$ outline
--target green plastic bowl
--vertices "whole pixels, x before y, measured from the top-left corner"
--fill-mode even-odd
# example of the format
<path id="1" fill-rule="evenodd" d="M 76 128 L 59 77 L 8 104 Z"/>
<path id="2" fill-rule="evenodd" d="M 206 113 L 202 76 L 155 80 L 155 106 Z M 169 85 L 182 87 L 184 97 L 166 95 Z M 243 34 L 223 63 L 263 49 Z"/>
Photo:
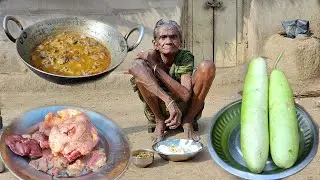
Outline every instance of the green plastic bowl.
<path id="1" fill-rule="evenodd" d="M 296 104 L 296 110 L 298 118 L 300 138 L 298 159 L 292 167 L 288 169 L 283 169 L 278 167 L 274 164 L 270 155 L 266 164 L 265 168 L 262 173 L 257 174 L 250 172 L 246 165 L 242 155 L 240 143 L 240 120 L 241 100 L 238 100 L 222 108 L 214 117 L 210 126 L 208 141 L 207 142 L 210 154 L 217 164 L 230 173 L 239 177 L 246 179 L 279 179 L 287 177 L 299 172 L 311 162 L 317 153 L 318 145 L 318 130 L 311 117 L 300 105 Z"/>

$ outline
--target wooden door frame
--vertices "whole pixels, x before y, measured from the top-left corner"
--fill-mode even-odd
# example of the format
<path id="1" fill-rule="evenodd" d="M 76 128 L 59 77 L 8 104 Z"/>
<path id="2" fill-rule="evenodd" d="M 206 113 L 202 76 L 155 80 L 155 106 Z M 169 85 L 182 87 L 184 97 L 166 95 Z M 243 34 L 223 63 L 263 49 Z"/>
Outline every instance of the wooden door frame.
<path id="1" fill-rule="evenodd" d="M 199 65 L 202 60 L 207 59 L 213 59 L 213 47 L 211 51 L 211 54 L 204 54 L 204 57 L 198 56 L 202 53 L 199 54 L 199 50 L 197 45 L 202 42 L 201 39 L 195 39 L 198 35 L 193 29 L 195 24 L 194 20 L 196 20 L 194 16 L 194 12 L 195 6 L 199 6 L 199 4 L 194 4 L 197 3 L 204 3 L 200 5 L 203 6 L 203 9 L 198 9 L 200 10 L 211 11 L 212 13 L 212 8 L 205 8 L 206 6 L 205 2 L 206 0 L 199 1 L 195 0 L 184 0 L 183 3 L 181 17 L 181 22 L 183 41 L 183 45 L 182 43 L 183 48 L 189 50 L 194 53 L 195 57 L 195 66 Z M 213 18 L 213 15 L 211 12 L 212 16 L 209 20 L 210 22 Z M 213 45 L 213 38 L 210 44 L 212 43 Z M 208 49 L 204 50 L 208 52 Z M 209 28 L 213 28 L 213 25 L 212 27 Z M 212 35 L 211 33 L 210 36 Z"/>
<path id="2" fill-rule="evenodd" d="M 248 11 L 248 7 L 250 4 L 251 0 L 249 0 L 250 2 L 244 2 L 244 0 L 236 0 L 237 2 L 237 16 L 241 18 L 237 18 L 237 22 L 236 27 L 237 25 L 236 42 L 237 40 L 236 47 L 236 52 L 237 64 L 235 65 L 240 65 L 245 63 L 246 62 L 247 52 L 248 45 L 247 30 L 243 28 L 246 25 L 243 19 L 245 13 L 250 13 L 246 11 Z M 197 0 L 184 0 L 182 9 L 181 18 L 181 22 L 183 41 L 183 45 L 182 43 L 183 48 L 193 51 L 195 47 L 194 48 L 193 29 L 193 19 L 194 21 L 193 12 L 193 2 Z M 213 54 L 214 52 L 214 25 L 212 26 L 213 30 L 213 37 L 212 41 L 213 45 Z M 213 25 L 214 23 L 214 12 L 212 12 L 212 13 Z M 213 9 L 206 9 L 209 10 L 213 11 Z M 213 60 L 214 58 L 214 54 L 212 58 Z"/>
<path id="3" fill-rule="evenodd" d="M 192 23 L 193 18 L 192 11 L 192 3 L 193 0 L 184 0 L 182 9 L 181 18 L 182 37 L 183 39 L 182 47 L 186 49 L 191 50 L 193 49 L 193 40 L 192 36 L 193 32 Z"/>

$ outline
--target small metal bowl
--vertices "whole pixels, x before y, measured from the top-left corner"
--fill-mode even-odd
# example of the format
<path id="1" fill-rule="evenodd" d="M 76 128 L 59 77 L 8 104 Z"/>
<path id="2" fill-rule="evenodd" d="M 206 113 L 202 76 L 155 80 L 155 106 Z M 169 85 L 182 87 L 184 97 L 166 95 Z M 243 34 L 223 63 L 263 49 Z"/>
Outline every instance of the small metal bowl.
<path id="1" fill-rule="evenodd" d="M 159 156 L 166 160 L 171 161 L 185 161 L 191 159 L 195 156 L 201 151 L 202 151 L 204 147 L 202 143 L 197 141 L 185 139 L 169 139 L 167 140 L 158 142 L 152 146 L 153 150 L 157 152 Z M 179 148 L 182 152 L 170 152 L 169 147 L 173 147 L 177 149 Z M 184 149 L 187 151 L 182 151 L 182 149 Z"/>
<path id="2" fill-rule="evenodd" d="M 131 156 L 132 154 L 132 163 L 136 166 L 142 168 L 146 167 L 152 164 L 154 160 L 154 152 L 151 150 L 145 149 L 141 149 L 143 150 L 138 150 L 132 151 Z M 140 154 L 141 153 L 148 153 L 152 154 L 152 157 L 138 157 L 136 156 Z"/>
<path id="3" fill-rule="evenodd" d="M 230 173 L 239 177 L 246 179 L 281 179 L 292 175 L 299 172 L 309 164 L 316 155 L 318 146 L 318 130 L 311 117 L 300 105 L 296 104 L 296 109 L 299 127 L 300 138 L 298 159 L 294 165 L 287 169 L 283 169 L 276 166 L 272 160 L 270 153 L 265 168 L 261 173 L 257 174 L 250 172 L 246 165 L 242 155 L 240 143 L 240 126 L 241 100 L 238 100 L 222 108 L 214 117 L 210 126 L 210 130 L 208 136 L 208 148 L 211 155 L 217 164 Z"/>

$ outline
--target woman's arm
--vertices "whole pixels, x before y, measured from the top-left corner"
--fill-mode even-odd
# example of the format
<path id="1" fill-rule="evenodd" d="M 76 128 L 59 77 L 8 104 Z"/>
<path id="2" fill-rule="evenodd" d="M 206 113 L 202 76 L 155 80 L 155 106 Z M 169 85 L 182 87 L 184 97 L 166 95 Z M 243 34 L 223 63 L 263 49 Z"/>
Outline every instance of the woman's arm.
<path id="1" fill-rule="evenodd" d="M 136 81 L 140 83 L 143 87 L 151 93 L 153 94 L 163 101 L 164 101 L 167 108 L 170 114 L 170 116 L 166 121 L 165 119 L 166 126 L 168 126 L 171 130 L 171 128 L 175 128 L 180 125 L 181 121 L 181 112 L 178 107 L 176 103 L 174 103 L 173 99 L 160 87 L 155 76 L 153 74 L 152 70 L 149 66 L 146 61 L 140 59 L 138 60 L 137 60 L 129 70 L 129 73 L 133 75 L 135 77 Z M 149 97 L 144 97 L 147 98 Z"/>
<path id="2" fill-rule="evenodd" d="M 191 73 L 182 74 L 181 77 L 181 84 L 175 80 L 158 66 L 159 63 L 158 58 L 159 60 L 159 55 L 153 50 L 149 50 L 146 52 L 138 53 L 137 58 L 139 58 L 147 61 L 149 65 L 153 70 L 154 74 L 158 79 L 162 81 L 162 82 L 173 94 L 181 99 L 185 102 L 186 102 L 190 99 L 192 92 L 192 77 Z"/>
<path id="3" fill-rule="evenodd" d="M 192 78 L 191 73 L 189 73 L 181 75 L 181 84 L 175 80 L 160 68 L 158 68 L 156 67 L 154 73 L 155 71 L 155 76 L 159 78 L 163 83 L 175 96 L 179 97 L 182 101 L 186 102 L 190 99 L 192 92 Z"/>

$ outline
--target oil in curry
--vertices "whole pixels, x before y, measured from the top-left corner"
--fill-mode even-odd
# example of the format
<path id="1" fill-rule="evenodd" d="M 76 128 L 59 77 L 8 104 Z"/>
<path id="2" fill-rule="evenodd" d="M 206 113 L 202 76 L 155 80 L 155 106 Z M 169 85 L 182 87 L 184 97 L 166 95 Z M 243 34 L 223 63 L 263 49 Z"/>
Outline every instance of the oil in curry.
<path id="1" fill-rule="evenodd" d="M 109 67 L 111 59 L 109 50 L 99 42 L 91 37 L 72 32 L 65 32 L 49 37 L 42 42 L 37 46 L 35 48 L 32 53 L 31 58 L 33 66 L 46 72 L 60 75 L 69 76 L 79 76 L 95 74 L 105 71 Z"/>

